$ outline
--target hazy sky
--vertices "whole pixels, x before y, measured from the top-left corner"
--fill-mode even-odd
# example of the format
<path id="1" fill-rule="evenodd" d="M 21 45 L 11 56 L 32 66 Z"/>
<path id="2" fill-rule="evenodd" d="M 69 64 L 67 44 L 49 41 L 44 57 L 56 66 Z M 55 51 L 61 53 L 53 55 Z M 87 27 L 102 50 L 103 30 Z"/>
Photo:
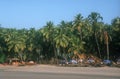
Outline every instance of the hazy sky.
<path id="1" fill-rule="evenodd" d="M 120 0 L 0 0 L 0 24 L 3 26 L 1 27 L 19 28 L 33 28 L 31 27 L 38 28 L 43 27 L 45 25 L 47 21 L 51 21 L 55 23 L 53 24 L 59 24 L 61 20 L 70 21 L 74 19 L 74 16 L 80 13 L 85 17 L 86 17 L 92 12 L 97 12 L 101 14 L 101 15 L 104 19 L 103 21 L 110 24 L 112 19 L 118 16 L 120 17 Z"/>

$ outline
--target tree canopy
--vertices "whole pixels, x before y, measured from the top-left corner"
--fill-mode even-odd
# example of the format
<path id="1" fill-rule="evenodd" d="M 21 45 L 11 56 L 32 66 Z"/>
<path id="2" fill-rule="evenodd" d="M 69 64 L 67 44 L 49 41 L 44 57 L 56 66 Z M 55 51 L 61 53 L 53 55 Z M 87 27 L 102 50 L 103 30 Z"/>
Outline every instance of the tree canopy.
<path id="1" fill-rule="evenodd" d="M 54 23 L 50 21 L 46 23 L 46 25 L 36 30 L 35 28 L 25 29 L 17 29 L 0 27 L 0 64 L 8 58 L 14 58 L 14 57 L 19 59 L 22 61 L 35 60 L 33 61 L 39 62 L 41 57 L 44 60 L 50 60 L 53 58 L 58 58 L 58 56 L 66 57 L 66 58 L 70 55 L 70 53 L 74 53 L 77 51 L 78 54 L 91 54 L 101 59 L 108 59 L 115 60 L 119 57 L 120 57 L 120 17 L 113 18 L 113 20 L 111 20 L 111 24 L 106 24 L 103 22 L 103 18 L 100 14 L 96 12 L 92 12 L 87 18 L 85 18 L 80 14 L 76 15 L 74 19 L 71 21 L 67 22 L 63 20 L 60 24 L 56 25 L 54 25 Z M 73 54 L 71 54 L 71 55 L 75 55 Z"/>

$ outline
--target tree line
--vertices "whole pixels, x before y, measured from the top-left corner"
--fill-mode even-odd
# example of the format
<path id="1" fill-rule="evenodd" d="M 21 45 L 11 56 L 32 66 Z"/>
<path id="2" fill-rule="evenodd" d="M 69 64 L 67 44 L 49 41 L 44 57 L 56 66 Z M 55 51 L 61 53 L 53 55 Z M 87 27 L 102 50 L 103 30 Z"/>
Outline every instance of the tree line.
<path id="1" fill-rule="evenodd" d="M 25 29 L 24 28 L 22 29 L 8 28 L 0 27 L 0 63 L 4 63 L 7 58 L 17 58 L 21 60 L 22 61 L 35 60 L 33 61 L 39 62 L 42 60 L 50 61 L 52 58 L 57 59 L 61 58 L 59 57 L 71 58 L 76 54 L 74 53 L 83 54 L 81 53 L 87 54 L 91 54 L 101 59 L 108 59 L 113 60 L 115 61 L 119 56 L 120 58 L 120 17 L 115 17 L 115 18 L 111 20 L 111 24 L 106 24 L 103 22 L 103 18 L 100 14 L 96 12 L 91 12 L 93 13 L 89 14 L 87 18 L 85 18 L 80 14 L 76 15 L 72 21 L 67 22 L 63 20 L 58 25 L 54 25 L 54 23 L 50 21 L 46 23 L 46 25 L 41 28 L 36 30 L 35 28 Z"/>

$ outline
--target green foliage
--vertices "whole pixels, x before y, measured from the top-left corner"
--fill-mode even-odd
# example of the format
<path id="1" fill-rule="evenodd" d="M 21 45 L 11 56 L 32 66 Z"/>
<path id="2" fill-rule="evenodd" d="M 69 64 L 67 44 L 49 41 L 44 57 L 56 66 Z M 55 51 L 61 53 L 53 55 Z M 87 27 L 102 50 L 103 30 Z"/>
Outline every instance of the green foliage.
<path id="1" fill-rule="evenodd" d="M 5 58 L 6 58 L 4 53 L 0 53 L 0 63 L 4 63 L 5 62 Z"/>
<path id="2" fill-rule="evenodd" d="M 29 30 L 25 29 L 21 29 L 5 28 L 0 27 L 0 52 L 4 52 L 5 53 L 0 53 L 0 63 L 3 63 L 6 57 L 7 57 L 11 58 L 16 57 L 23 61 L 33 60 L 38 62 L 43 59 L 46 60 L 46 61 L 51 59 L 52 58 L 58 58 L 56 57 L 60 55 L 62 56 L 66 56 L 66 57 L 70 55 L 72 58 L 71 54 L 72 56 L 75 50 L 76 51 L 79 53 L 93 54 L 102 59 L 105 58 L 109 58 L 114 60 L 114 59 L 119 57 L 120 55 L 119 50 L 120 52 L 120 18 L 118 17 L 117 17 L 113 19 L 111 24 L 104 24 L 102 16 L 98 13 L 97 12 L 93 12 L 86 18 L 85 18 L 80 14 L 76 15 L 73 21 L 67 22 L 63 20 L 58 25 L 54 25 L 54 23 L 50 21 L 46 23 L 47 24 L 43 27 L 39 29 L 31 28 Z"/>

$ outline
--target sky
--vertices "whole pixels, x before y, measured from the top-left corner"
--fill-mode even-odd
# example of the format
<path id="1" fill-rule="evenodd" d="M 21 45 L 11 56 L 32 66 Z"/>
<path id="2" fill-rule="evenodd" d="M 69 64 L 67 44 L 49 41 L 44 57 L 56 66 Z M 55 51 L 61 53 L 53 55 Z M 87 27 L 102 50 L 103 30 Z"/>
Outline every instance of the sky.
<path id="1" fill-rule="evenodd" d="M 0 0 L 0 22 L 1 26 L 0 27 L 9 28 L 15 28 L 19 29 L 26 28 L 34 28 L 38 29 L 43 27 L 46 23 L 46 22 L 51 21 L 56 25 L 60 23 L 62 20 L 67 21 L 72 21 L 76 15 L 80 13 L 85 19 L 91 12 L 96 12 L 100 13 L 103 18 L 103 21 L 106 23 L 110 24 L 112 19 L 114 19 L 116 17 L 120 17 L 120 0 Z"/>

